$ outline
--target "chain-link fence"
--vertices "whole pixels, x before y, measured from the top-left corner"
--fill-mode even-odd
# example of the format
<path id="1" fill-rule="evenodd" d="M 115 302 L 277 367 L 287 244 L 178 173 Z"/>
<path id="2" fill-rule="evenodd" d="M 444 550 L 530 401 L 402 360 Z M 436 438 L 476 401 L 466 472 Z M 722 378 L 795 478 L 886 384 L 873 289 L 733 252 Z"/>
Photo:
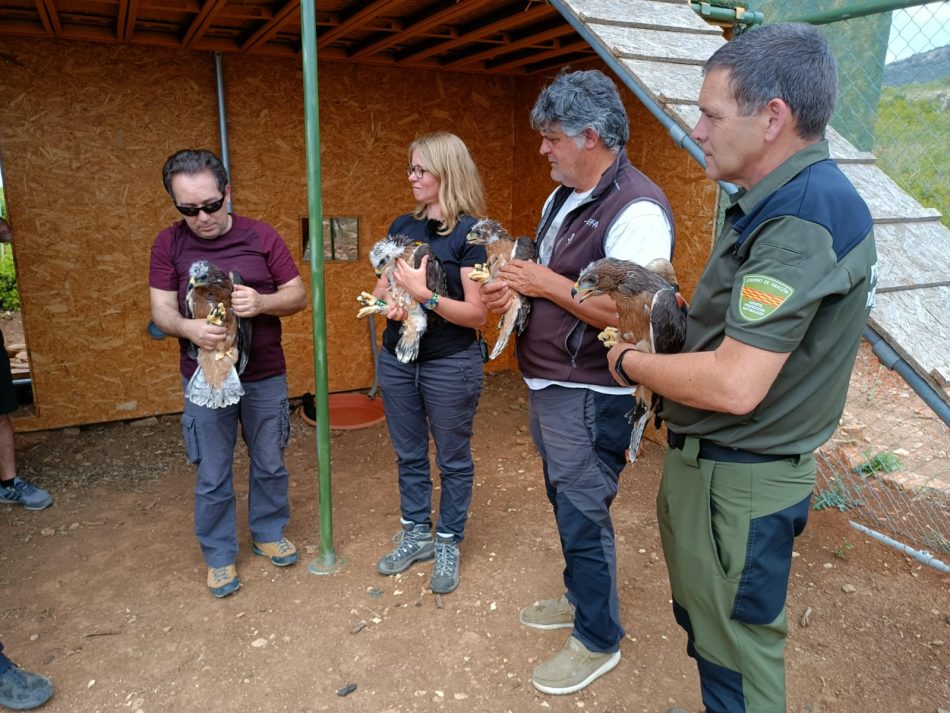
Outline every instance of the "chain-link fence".
<path id="1" fill-rule="evenodd" d="M 762 12 L 766 23 L 794 20 L 813 22 L 827 39 L 839 64 L 839 102 L 831 125 L 857 148 L 875 154 L 877 166 L 925 207 L 940 210 L 944 224 L 950 227 L 950 0 L 924 3 L 907 0 L 802 0 L 792 3 L 775 0 L 749 0 L 748 8 Z M 852 520 L 914 549 L 923 550 L 950 564 L 950 430 L 940 417 L 894 372 L 881 365 L 868 344 L 862 343 L 851 381 L 848 402 L 839 429 L 818 454 L 819 472 L 813 507 L 844 510 Z"/>
<path id="2" fill-rule="evenodd" d="M 830 441 L 817 452 L 818 480 L 812 506 L 818 509 L 833 507 L 847 512 L 853 520 L 915 548 L 926 550 L 947 564 L 950 551 L 950 440 L 947 427 L 896 373 L 882 366 L 867 343 L 862 343 L 852 376 L 847 404 L 839 427 Z"/>

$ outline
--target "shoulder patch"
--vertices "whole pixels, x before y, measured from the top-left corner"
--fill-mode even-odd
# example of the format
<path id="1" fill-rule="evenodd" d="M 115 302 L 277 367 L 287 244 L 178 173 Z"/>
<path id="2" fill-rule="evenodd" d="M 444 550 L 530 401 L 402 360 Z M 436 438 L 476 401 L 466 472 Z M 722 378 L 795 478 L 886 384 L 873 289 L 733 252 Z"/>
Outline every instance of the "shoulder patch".
<path id="1" fill-rule="evenodd" d="M 740 316 L 747 321 L 758 321 L 772 314 L 794 293 L 794 289 L 787 284 L 766 275 L 752 274 L 744 276 L 738 307 Z"/>

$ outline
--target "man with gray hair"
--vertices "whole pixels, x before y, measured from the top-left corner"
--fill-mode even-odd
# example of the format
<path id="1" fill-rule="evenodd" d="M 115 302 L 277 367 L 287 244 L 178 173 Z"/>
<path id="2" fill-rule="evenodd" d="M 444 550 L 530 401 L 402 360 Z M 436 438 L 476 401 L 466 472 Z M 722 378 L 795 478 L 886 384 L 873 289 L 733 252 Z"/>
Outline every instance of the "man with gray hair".
<path id="1" fill-rule="evenodd" d="M 813 452 L 833 433 L 843 410 L 855 356 L 874 298 L 877 262 L 870 210 L 830 157 L 824 134 L 836 101 L 836 67 L 830 49 L 817 30 L 806 25 L 777 24 L 746 32 L 721 48 L 707 61 L 699 100 L 700 118 L 692 134 L 705 153 L 707 177 L 739 185 L 692 301 L 683 353 L 672 355 L 643 354 L 621 342 L 608 356 L 619 383 L 639 382 L 664 397 L 660 414 L 668 426 L 669 447 L 657 501 L 657 514 L 670 581 L 675 619 L 687 632 L 687 653 L 696 660 L 706 713 L 784 713 L 786 709 L 784 652 L 787 629 L 785 606 L 794 539 L 805 528 L 816 472 Z"/>
<path id="2" fill-rule="evenodd" d="M 537 232 L 538 262 L 513 261 L 501 270 L 501 279 L 482 286 L 483 301 L 495 313 L 505 313 L 510 302 L 509 287 L 533 299 L 529 324 L 517 340 L 517 357 L 529 389 L 530 431 L 542 458 L 545 487 L 554 511 L 565 562 L 563 577 L 566 593 L 558 598 L 539 601 L 521 611 L 520 623 L 538 629 L 571 628 L 572 633 L 561 651 L 535 669 L 531 681 L 538 690 L 554 695 L 577 692 L 618 664 L 624 629 L 620 623 L 614 535 L 609 509 L 616 494 L 632 427 L 624 414 L 630 409 L 630 388 L 616 387 L 607 366 L 606 353 L 596 334 L 617 322 L 616 308 L 608 296 L 599 296 L 577 304 L 570 291 L 581 270 L 594 260 L 608 256 L 645 264 L 656 258 L 672 258 L 673 224 L 669 203 L 660 188 L 630 164 L 624 148 L 629 136 L 627 115 L 614 83 L 600 71 L 561 73 L 539 96 L 531 114 L 532 126 L 541 132 L 540 153 L 549 160 L 551 177 L 561 184 L 546 200 Z"/>

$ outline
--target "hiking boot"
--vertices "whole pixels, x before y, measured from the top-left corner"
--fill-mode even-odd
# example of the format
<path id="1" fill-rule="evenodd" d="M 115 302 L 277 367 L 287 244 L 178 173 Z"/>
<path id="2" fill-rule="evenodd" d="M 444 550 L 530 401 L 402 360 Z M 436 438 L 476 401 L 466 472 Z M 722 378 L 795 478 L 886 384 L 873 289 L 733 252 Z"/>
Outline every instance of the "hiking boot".
<path id="1" fill-rule="evenodd" d="M 403 522 L 401 531 L 394 536 L 393 541 L 397 544 L 396 548 L 382 558 L 377 563 L 377 571 L 384 575 L 393 575 L 404 571 L 415 562 L 428 560 L 433 558 L 435 554 L 435 546 L 430 527 L 424 524 L 416 524 Z"/>
<path id="2" fill-rule="evenodd" d="M 543 600 L 536 602 L 532 605 L 521 610 L 519 617 L 520 623 L 533 628 L 545 630 L 563 628 L 573 628 L 574 618 L 574 608 L 567 599 L 566 595 L 562 595 L 560 598 Z"/>
<path id="3" fill-rule="evenodd" d="M 556 695 L 569 694 L 583 689 L 595 680 L 615 667 L 621 659 L 620 651 L 609 653 L 591 652 L 572 635 L 559 653 L 536 668 L 531 678 L 532 683 L 540 692 Z"/>
<path id="4" fill-rule="evenodd" d="M 241 585 L 234 564 L 218 567 L 210 567 L 208 571 L 207 584 L 214 597 L 221 598 L 226 597 L 239 589 Z"/>
<path id="5" fill-rule="evenodd" d="M 0 502 L 5 503 L 22 505 L 25 509 L 35 511 L 41 510 L 51 506 L 53 502 L 52 498 L 48 492 L 16 476 L 9 487 L 0 485 Z"/>
<path id="6" fill-rule="evenodd" d="M 443 594 L 452 592 L 457 588 L 459 581 L 460 551 L 454 536 L 438 534 L 436 539 L 435 546 L 435 562 L 430 583 L 430 587 L 433 593 Z"/>
<path id="7" fill-rule="evenodd" d="M 28 672 L 14 665 L 10 665 L 10 667 L 0 675 L 0 705 L 15 710 L 27 710 L 36 708 L 42 705 L 50 699 L 54 691 L 51 681 L 44 676 Z"/>
<path id="8" fill-rule="evenodd" d="M 283 536 L 280 540 L 273 542 L 253 542 L 253 551 L 255 555 L 264 556 L 269 557 L 271 561 L 275 566 L 282 567 L 294 564 L 298 559 L 297 551 L 293 543 Z"/>

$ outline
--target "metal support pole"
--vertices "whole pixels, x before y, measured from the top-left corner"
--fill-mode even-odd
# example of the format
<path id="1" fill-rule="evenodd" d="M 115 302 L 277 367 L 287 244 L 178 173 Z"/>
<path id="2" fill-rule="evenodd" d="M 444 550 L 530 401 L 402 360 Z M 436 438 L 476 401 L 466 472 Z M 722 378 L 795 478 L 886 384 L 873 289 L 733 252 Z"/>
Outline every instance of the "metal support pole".
<path id="1" fill-rule="evenodd" d="M 226 111 L 226 106 L 224 90 L 223 69 L 223 60 L 221 52 L 214 52 L 217 98 L 218 106 L 219 134 L 221 159 L 227 171 L 230 180 L 231 176 L 229 156 L 228 131 Z M 233 195 L 228 210 L 233 213 Z"/>
<path id="2" fill-rule="evenodd" d="M 787 22 L 800 22 L 812 24 L 827 24 L 859 17 L 901 9 L 928 4 L 935 0 L 862 0 L 859 4 L 841 8 L 821 11 L 788 19 Z"/>
<path id="3" fill-rule="evenodd" d="M 318 99 L 315 0 L 300 0 L 305 120 L 309 239 L 314 357 L 316 428 L 316 441 L 318 468 L 320 552 L 307 566 L 312 574 L 329 574 L 340 567 L 333 548 L 332 501 L 330 454 L 326 314 L 324 271 L 323 230 Z"/>

